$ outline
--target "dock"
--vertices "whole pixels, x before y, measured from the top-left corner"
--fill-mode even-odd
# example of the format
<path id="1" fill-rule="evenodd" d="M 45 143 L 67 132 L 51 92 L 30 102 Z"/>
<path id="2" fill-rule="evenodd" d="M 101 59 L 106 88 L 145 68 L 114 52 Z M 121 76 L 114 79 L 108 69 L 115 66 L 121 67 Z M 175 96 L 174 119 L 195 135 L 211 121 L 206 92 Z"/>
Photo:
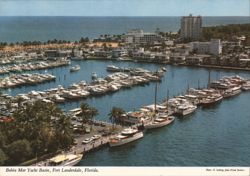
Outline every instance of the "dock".
<path id="1" fill-rule="evenodd" d="M 119 72 L 107 75 L 105 78 L 98 78 L 89 83 L 83 80 L 78 83 L 73 83 L 70 87 L 66 88 L 59 86 L 56 88 L 52 88 L 48 90 L 42 91 L 32 91 L 26 94 L 17 95 L 15 98 L 20 96 L 24 99 L 29 100 L 39 100 L 44 99 L 42 100 L 50 101 L 56 103 L 63 103 L 66 101 L 74 101 L 83 98 L 87 98 L 87 97 L 104 95 L 110 93 L 114 93 L 124 88 L 130 88 L 134 86 L 147 84 L 151 82 L 160 81 L 163 75 L 158 75 L 154 73 L 156 72 L 151 72 L 147 70 L 138 70 L 130 74 Z M 4 87 L 9 87 L 8 85 Z"/>

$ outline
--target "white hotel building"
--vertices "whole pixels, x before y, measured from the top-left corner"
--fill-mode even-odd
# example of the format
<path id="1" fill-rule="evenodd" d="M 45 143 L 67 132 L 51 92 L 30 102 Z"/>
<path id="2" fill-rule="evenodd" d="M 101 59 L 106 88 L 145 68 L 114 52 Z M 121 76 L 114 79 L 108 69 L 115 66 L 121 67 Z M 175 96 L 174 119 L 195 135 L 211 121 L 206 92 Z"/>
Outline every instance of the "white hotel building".
<path id="1" fill-rule="evenodd" d="M 125 42 L 128 44 L 144 44 L 158 42 L 162 42 L 163 40 L 163 38 L 159 35 L 156 33 L 148 33 L 142 32 L 144 31 L 139 29 L 136 29 L 128 31 L 126 35 L 125 36 Z"/>
<path id="2" fill-rule="evenodd" d="M 198 54 L 210 54 L 218 56 L 219 55 L 222 53 L 222 45 L 220 39 L 211 39 L 211 41 L 207 42 L 191 42 L 190 45 L 190 50 L 197 53 Z"/>

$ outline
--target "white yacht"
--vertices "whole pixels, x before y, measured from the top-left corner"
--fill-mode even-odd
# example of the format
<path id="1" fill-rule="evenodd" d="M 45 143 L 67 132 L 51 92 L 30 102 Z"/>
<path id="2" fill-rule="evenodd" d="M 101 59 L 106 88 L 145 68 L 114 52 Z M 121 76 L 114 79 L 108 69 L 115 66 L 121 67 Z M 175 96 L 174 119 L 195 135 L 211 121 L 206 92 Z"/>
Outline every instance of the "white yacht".
<path id="1" fill-rule="evenodd" d="M 138 130 L 139 129 L 130 128 L 126 128 L 128 129 L 124 129 L 121 133 L 110 139 L 109 143 L 110 147 L 120 146 L 130 142 L 134 141 L 143 137 L 143 132 Z"/>
<path id="2" fill-rule="evenodd" d="M 79 98 L 79 95 L 76 94 L 70 91 L 66 91 L 66 90 L 62 92 L 62 96 L 65 98 L 72 99 Z"/>
<path id="3" fill-rule="evenodd" d="M 250 81 L 248 81 L 242 85 L 242 90 L 245 91 L 250 90 Z"/>
<path id="4" fill-rule="evenodd" d="M 80 71 L 78 70 L 80 70 L 80 66 L 78 65 L 76 65 L 70 68 L 70 72 Z"/>
<path id="5" fill-rule="evenodd" d="M 60 154 L 56 156 L 52 158 L 51 158 L 46 162 L 44 162 L 40 164 L 37 165 L 39 166 L 54 166 L 52 167 L 59 166 L 73 166 L 80 162 L 83 156 L 83 154 Z"/>
<path id="6" fill-rule="evenodd" d="M 237 87 L 230 88 L 224 91 L 223 96 L 225 98 L 231 97 L 236 95 L 240 93 L 241 93 L 241 86 L 237 86 Z"/>
<path id="7" fill-rule="evenodd" d="M 166 113 L 165 117 L 163 114 L 163 116 L 159 116 L 155 118 L 151 121 L 148 123 L 144 124 L 144 128 L 147 129 L 159 128 L 167 125 L 171 123 L 175 120 L 175 117 L 173 116 L 168 116 Z"/>
<path id="8" fill-rule="evenodd" d="M 120 68 L 116 66 L 112 65 L 108 65 L 107 67 L 107 71 L 120 71 Z"/>
<path id="9" fill-rule="evenodd" d="M 201 100 L 200 99 L 200 104 L 203 106 L 208 106 L 216 103 L 222 100 L 223 98 L 224 97 L 220 94 L 213 94 L 210 96 L 206 97 Z"/>
<path id="10" fill-rule="evenodd" d="M 183 104 L 179 106 L 178 105 L 176 113 L 179 114 L 177 115 L 185 116 L 194 112 L 197 108 L 197 106 L 190 104 Z"/>
<path id="11" fill-rule="evenodd" d="M 65 102 L 65 98 L 64 98 L 57 94 L 55 94 L 53 98 L 52 98 L 54 102 L 58 103 L 62 103 Z"/>

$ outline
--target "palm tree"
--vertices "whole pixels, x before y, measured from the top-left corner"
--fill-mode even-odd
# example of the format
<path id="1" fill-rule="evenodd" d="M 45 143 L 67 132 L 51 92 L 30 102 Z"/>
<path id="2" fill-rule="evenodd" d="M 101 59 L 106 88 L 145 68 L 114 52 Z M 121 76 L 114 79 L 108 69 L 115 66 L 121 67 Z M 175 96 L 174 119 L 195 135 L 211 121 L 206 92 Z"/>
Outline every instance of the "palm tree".
<path id="1" fill-rule="evenodd" d="M 88 113 L 90 106 L 86 103 L 82 103 L 80 106 L 82 112 L 82 116 L 80 117 L 82 117 L 82 121 L 85 122 L 88 118 Z"/>
<path id="2" fill-rule="evenodd" d="M 61 115 L 59 118 L 57 125 L 56 132 L 57 135 L 60 141 L 59 141 L 61 144 L 61 148 L 64 148 L 70 145 L 70 143 L 71 145 L 73 141 L 72 134 L 72 130 L 70 128 L 71 123 L 70 118 L 69 116 Z"/>
<path id="3" fill-rule="evenodd" d="M 120 117 L 121 117 L 122 114 L 125 114 L 125 110 L 124 110 L 121 108 L 117 107 L 113 107 L 109 114 L 108 114 L 111 120 L 113 125 L 113 130 L 114 128 L 114 119 L 116 119 Z"/>
<path id="4" fill-rule="evenodd" d="M 18 105 L 18 107 L 21 107 L 23 102 L 24 102 L 24 98 L 20 97 L 17 97 L 16 102 Z"/>
<path id="5" fill-rule="evenodd" d="M 96 116 L 99 114 L 97 109 L 93 107 L 90 107 L 89 109 L 89 113 L 88 114 L 90 120 L 91 118 L 91 120 Z M 92 126 L 91 124 L 91 128 L 92 130 Z"/>
<path id="6" fill-rule="evenodd" d="M 7 101 L 5 105 L 6 107 L 6 109 L 10 110 L 12 107 L 11 101 Z"/>
<path id="7" fill-rule="evenodd" d="M 86 121 L 95 118 L 93 117 L 99 114 L 97 109 L 88 105 L 87 103 L 82 103 L 80 107 L 82 111 L 82 128 L 85 121 L 86 123 Z"/>

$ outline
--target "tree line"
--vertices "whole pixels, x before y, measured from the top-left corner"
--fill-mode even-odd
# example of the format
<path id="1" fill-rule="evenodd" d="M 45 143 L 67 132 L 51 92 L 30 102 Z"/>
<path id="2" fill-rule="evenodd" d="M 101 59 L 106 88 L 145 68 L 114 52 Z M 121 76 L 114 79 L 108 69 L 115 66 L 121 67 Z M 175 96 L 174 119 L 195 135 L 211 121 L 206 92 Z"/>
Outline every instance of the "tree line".
<path id="1" fill-rule="evenodd" d="M 17 107 L 13 113 L 12 117 L 13 121 L 8 121 L 0 122 L 0 165 L 18 165 L 21 163 L 31 159 L 42 157 L 47 154 L 52 154 L 61 150 L 65 150 L 69 149 L 73 143 L 74 139 L 70 115 L 66 115 L 62 110 L 53 103 L 47 103 L 39 100 L 32 103 L 30 102 L 26 102 L 20 97 L 11 101 L 7 101 L 5 106 L 9 110 L 11 109 L 13 103 L 17 104 Z M 80 107 L 81 109 L 82 129 L 85 129 L 84 125 L 90 121 L 99 114 L 98 110 L 94 107 L 91 106 L 86 103 L 82 103 Z M 126 112 L 122 109 L 117 107 L 113 107 L 109 114 L 110 121 L 114 124 L 116 118 L 118 118 Z M 92 124 L 91 129 L 92 131 Z"/>
<path id="2" fill-rule="evenodd" d="M 0 42 L 0 48 L 3 48 L 7 46 L 12 46 L 16 45 L 23 46 L 36 46 L 50 44 L 59 44 L 72 43 L 72 41 L 62 40 L 52 39 L 54 40 L 49 40 L 44 42 L 38 41 L 26 41 L 18 42 L 12 43 L 14 42 L 9 43 L 5 42 Z M 81 43 L 85 43 L 90 41 L 91 40 L 87 37 L 81 37 L 79 41 L 74 41 L 75 44 Z"/>
<path id="3" fill-rule="evenodd" d="M 229 41 L 233 40 L 235 36 L 240 36 L 244 35 L 246 38 L 244 42 L 245 45 L 250 45 L 250 24 L 230 24 L 232 25 L 227 25 L 208 27 L 203 27 L 202 30 L 203 40 L 209 40 L 212 38 L 219 38 L 223 40 L 229 40 Z"/>
<path id="4" fill-rule="evenodd" d="M 69 148 L 73 141 L 73 135 L 72 131 L 70 127 L 70 118 L 64 114 L 62 110 L 52 103 L 46 103 L 41 101 L 37 101 L 33 103 L 28 103 L 25 105 L 21 104 L 22 100 L 17 100 L 18 107 L 13 114 L 13 122 L 4 122 L 0 123 L 0 165 L 16 165 L 33 158 L 41 156 L 50 153 L 54 153 L 61 149 Z"/>

